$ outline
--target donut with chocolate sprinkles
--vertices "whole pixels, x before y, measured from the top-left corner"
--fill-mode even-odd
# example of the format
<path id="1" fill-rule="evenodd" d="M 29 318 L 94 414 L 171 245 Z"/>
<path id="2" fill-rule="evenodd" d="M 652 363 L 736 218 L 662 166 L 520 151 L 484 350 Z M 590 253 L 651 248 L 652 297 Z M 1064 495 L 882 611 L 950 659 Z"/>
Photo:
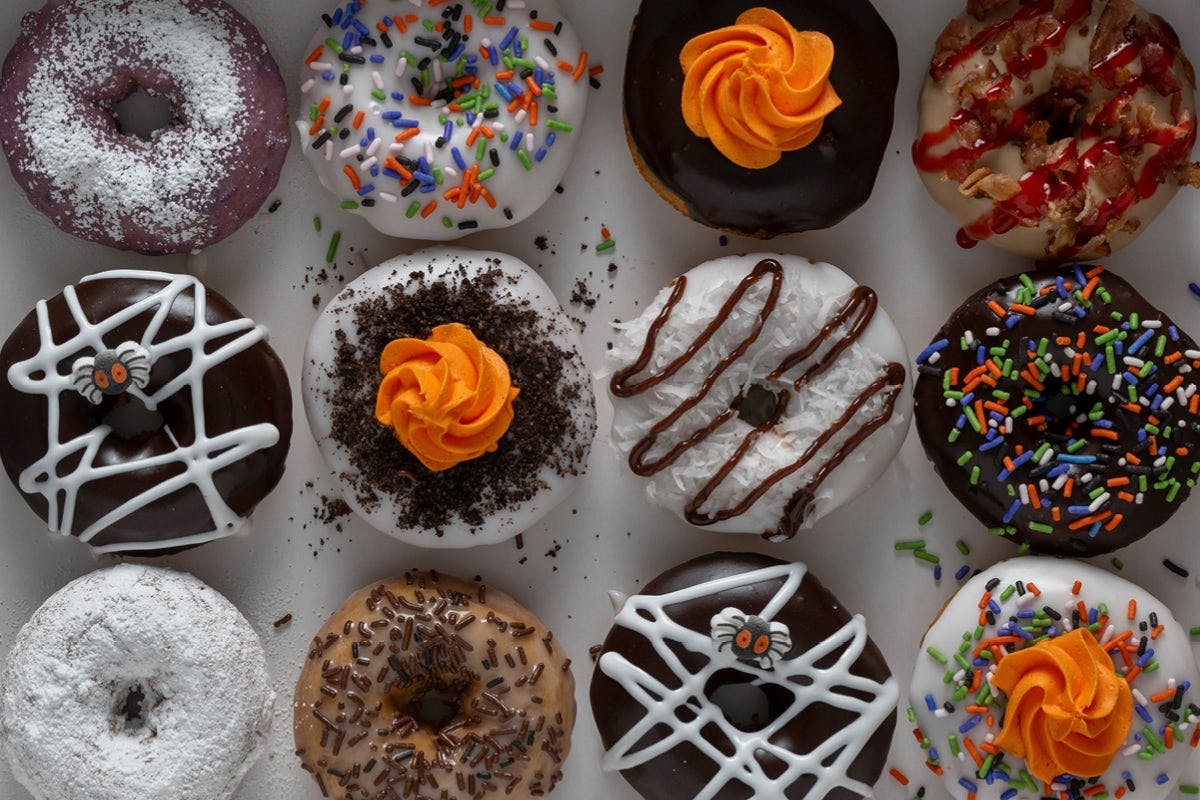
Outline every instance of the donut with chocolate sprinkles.
<path id="1" fill-rule="evenodd" d="M 295 692 L 294 719 L 297 754 L 324 796 L 336 800 L 387 800 L 434 797 L 446 800 L 543 797 L 561 781 L 563 764 L 569 752 L 576 708 L 570 663 L 551 633 L 537 617 L 508 596 L 484 585 L 433 572 L 414 572 L 364 588 L 350 597 L 313 639 Z"/>

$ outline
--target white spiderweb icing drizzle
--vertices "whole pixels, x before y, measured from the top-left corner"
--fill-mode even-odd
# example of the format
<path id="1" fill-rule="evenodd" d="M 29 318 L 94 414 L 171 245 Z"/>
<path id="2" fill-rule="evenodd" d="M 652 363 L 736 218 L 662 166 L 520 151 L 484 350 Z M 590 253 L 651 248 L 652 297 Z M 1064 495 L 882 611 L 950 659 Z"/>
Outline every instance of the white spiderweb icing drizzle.
<path id="1" fill-rule="evenodd" d="M 119 269 L 84 278 L 81 283 L 103 280 L 131 280 L 163 283 L 162 288 L 93 325 L 85 314 L 73 285 L 66 288 L 62 295 L 79 333 L 62 342 L 54 342 L 47 301 L 39 301 L 36 310 L 40 350 L 32 357 L 9 368 L 8 379 L 17 391 L 44 396 L 47 404 L 47 446 L 45 455 L 22 472 L 18 479 L 22 492 L 41 495 L 47 501 L 49 529 L 66 536 L 72 532 L 78 491 L 90 482 L 172 465 L 182 471 L 110 510 L 77 535 L 87 543 L 108 527 L 152 503 L 190 486 L 200 492 L 215 526 L 211 531 L 180 538 L 114 544 L 95 548 L 98 552 L 164 549 L 198 544 L 235 533 L 244 521 L 222 498 L 213 478 L 222 469 L 278 442 L 280 433 L 276 425 L 261 423 L 209 437 L 204 408 L 204 378 L 210 369 L 265 340 L 265 329 L 244 318 L 213 325 L 208 324 L 206 288 L 193 276 Z M 61 394 L 74 394 L 70 371 L 60 372 L 59 364 L 81 351 L 99 352 L 118 343 L 104 340 L 119 327 L 147 313 L 153 314 L 138 343 L 150 353 L 151 362 L 176 353 L 190 353 L 189 366 L 150 394 L 132 387 L 129 392 L 152 410 L 178 392 L 188 392 L 195 438 L 191 445 L 181 445 L 168 427 L 163 430 L 176 446 L 171 452 L 107 465 L 94 464 L 103 442 L 113 431 L 106 423 L 67 441 L 60 440 Z M 190 291 L 194 299 L 193 326 L 187 333 L 159 342 L 154 342 L 175 301 Z M 78 457 L 78 465 L 66 472 L 62 466 Z M 211 353 L 205 352 L 209 344 L 227 339 Z"/>
<path id="2" fill-rule="evenodd" d="M 642 634 L 679 682 L 678 688 L 667 687 L 617 652 L 604 653 L 598 667 L 644 707 L 646 714 L 603 757 L 606 770 L 624 770 L 644 765 L 686 741 L 697 748 L 718 768 L 715 775 L 693 800 L 710 800 L 731 783 L 744 784 L 760 799 L 781 797 L 801 776 L 810 776 L 816 781 L 805 797 L 818 800 L 839 786 L 865 797 L 873 788 L 848 776 L 848 771 L 877 729 L 895 712 L 899 694 L 893 677 L 881 683 L 850 672 L 869 641 L 863 616 L 855 616 L 829 638 L 793 659 L 778 661 L 771 672 L 738 660 L 728 652 L 718 653 L 709 634 L 689 629 L 672 620 L 667 608 L 746 586 L 782 580 L 783 584 L 763 610 L 741 609 L 771 621 L 796 593 L 807 570 L 803 564 L 786 564 L 731 576 L 664 595 L 631 597 L 616 616 L 616 624 Z M 789 691 L 794 697 L 788 708 L 761 731 L 745 732 L 733 726 L 715 703 L 705 697 L 705 687 L 716 672 L 731 669 L 753 676 L 752 686 L 770 685 Z M 808 706 L 821 702 L 854 715 L 854 721 L 807 754 L 792 753 L 770 741 L 777 732 L 794 721 Z M 668 643 L 675 642 L 687 651 L 710 658 L 696 673 L 688 672 Z M 735 752 L 727 756 L 700 735 L 709 724 L 718 727 Z M 772 756 L 787 767 L 777 778 L 766 775 L 757 757 L 759 752 Z M 671 731 L 660 742 L 635 750 L 646 735 L 660 725 Z M 814 665 L 834 655 L 836 662 L 820 670 Z M 678 712 L 685 709 L 696 718 L 684 722 Z M 867 702 L 846 693 L 847 689 L 872 699 Z"/>

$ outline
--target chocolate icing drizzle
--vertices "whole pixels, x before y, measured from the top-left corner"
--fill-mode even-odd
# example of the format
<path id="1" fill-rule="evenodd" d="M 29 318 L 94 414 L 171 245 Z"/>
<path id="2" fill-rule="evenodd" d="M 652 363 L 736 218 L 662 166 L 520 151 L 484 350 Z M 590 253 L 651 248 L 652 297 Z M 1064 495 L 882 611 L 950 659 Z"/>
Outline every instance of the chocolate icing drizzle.
<path id="1" fill-rule="evenodd" d="M 841 309 L 805 344 L 784 358 L 766 377 L 768 381 L 781 381 L 786 374 L 805 364 L 810 365 L 786 387 L 775 392 L 775 407 L 760 424 L 753 425 L 735 450 L 683 510 L 686 521 L 702 527 L 743 515 L 773 487 L 810 464 L 834 437 L 849 427 L 862 408 L 875 396 L 884 395 L 884 410 L 860 426 L 816 471 L 788 502 L 777 531 L 768 533 L 767 538 L 791 538 L 799 531 L 818 489 L 838 465 L 892 417 L 906 374 L 904 366 L 894 362 L 886 364 L 881 375 L 852 400 L 841 417 L 809 446 L 797 460 L 771 474 L 741 500 L 730 507 L 707 512 L 701 510 L 719 486 L 728 478 L 760 439 L 786 417 L 794 394 L 834 365 L 839 357 L 866 331 L 878 308 L 878 296 L 870 287 L 857 286 Z M 659 473 L 740 414 L 737 407 L 742 399 L 684 437 L 656 459 L 648 456 L 663 434 L 708 396 L 721 376 L 750 350 L 778 305 L 784 277 L 782 265 L 776 259 L 763 259 L 747 274 L 687 349 L 658 372 L 636 379 L 651 364 L 660 334 L 686 292 L 687 276 L 677 278 L 665 305 L 648 330 L 644 346 L 635 362 L 614 374 L 609 385 L 615 397 L 634 397 L 670 379 L 693 360 L 699 351 L 713 339 L 751 289 L 769 276 L 771 282 L 763 306 L 749 332 L 712 368 L 697 391 L 651 427 L 649 433 L 632 448 L 628 462 L 635 474 L 645 477 Z M 815 356 L 828 345 L 825 355 Z"/>

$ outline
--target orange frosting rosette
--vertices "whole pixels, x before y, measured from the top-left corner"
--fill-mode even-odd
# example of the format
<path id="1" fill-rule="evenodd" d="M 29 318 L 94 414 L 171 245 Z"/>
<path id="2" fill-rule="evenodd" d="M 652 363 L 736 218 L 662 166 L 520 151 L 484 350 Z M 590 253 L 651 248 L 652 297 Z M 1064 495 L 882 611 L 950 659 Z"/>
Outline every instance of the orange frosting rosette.
<path id="1" fill-rule="evenodd" d="M 379 422 L 392 428 L 399 442 L 432 471 L 442 471 L 495 450 L 514 418 L 513 402 L 520 391 L 512 385 L 508 366 L 497 353 L 483 344 L 465 325 L 454 323 L 435 328 L 427 340 L 403 338 L 386 345 L 379 365 L 384 376 L 378 391 L 375 414 Z"/>
<path id="2" fill-rule="evenodd" d="M 824 119 L 842 103 L 829 81 L 834 54 L 833 40 L 820 32 L 797 31 L 779 14 L 767 8 L 752 8 L 739 16 L 735 25 L 697 36 L 684 46 L 680 58 L 685 75 L 682 103 L 683 115 L 689 129 L 699 137 L 710 139 L 720 152 L 736 164 L 754 170 L 777 164 L 784 152 L 802 149 L 814 141 L 822 130 Z"/>
<path id="3" fill-rule="evenodd" d="M 995 671 L 992 683 L 1008 697 L 1003 727 L 994 744 L 1001 749 L 1025 761 L 1029 772 L 1046 783 L 1064 774 L 1085 778 L 1103 775 L 1130 733 L 1133 710 L 1131 691 L 1126 681 L 1116 674 L 1112 660 L 1088 629 L 1078 629 L 1001 658 Z"/>

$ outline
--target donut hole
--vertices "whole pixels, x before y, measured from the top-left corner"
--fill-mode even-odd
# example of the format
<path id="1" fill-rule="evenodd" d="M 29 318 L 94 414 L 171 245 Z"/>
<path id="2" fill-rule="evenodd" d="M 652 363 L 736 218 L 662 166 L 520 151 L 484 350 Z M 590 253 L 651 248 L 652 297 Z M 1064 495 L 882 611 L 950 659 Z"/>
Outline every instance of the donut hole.
<path id="1" fill-rule="evenodd" d="M 1073 140 L 1078 138 L 1086 121 L 1086 110 L 1090 102 L 1086 94 L 1066 86 L 1056 86 L 1033 102 L 1027 107 L 1030 112 L 1029 118 L 1046 126 L 1046 142 L 1052 144 L 1061 140 Z"/>
<path id="2" fill-rule="evenodd" d="M 165 419 L 159 411 L 148 408 L 142 400 L 130 394 L 123 394 L 112 398 L 107 398 L 97 408 L 101 423 L 109 427 L 115 436 L 124 440 L 133 440 L 162 431 Z"/>
<path id="3" fill-rule="evenodd" d="M 449 678 L 431 676 L 426 680 L 398 694 L 392 699 L 398 711 L 408 715 L 426 733 L 435 738 L 461 716 L 465 705 L 471 695 L 474 682 L 467 678 Z"/>
<path id="4" fill-rule="evenodd" d="M 110 716 L 110 726 L 114 732 L 137 738 L 142 738 L 148 735 L 152 736 L 157 733 L 150 721 L 150 712 L 161 700 L 150 686 L 148 681 L 134 681 L 118 685 L 112 694 L 114 699 Z"/>
<path id="5" fill-rule="evenodd" d="M 750 733 L 761 731 L 775 721 L 794 700 L 792 692 L 783 687 L 769 684 L 755 685 L 753 676 L 734 669 L 725 669 L 717 672 L 709 679 L 704 692 L 705 697 L 719 709 L 728 723 L 740 731 Z"/>
<path id="6" fill-rule="evenodd" d="M 174 103 L 167 97 L 150 91 L 140 85 L 136 85 L 127 96 L 111 105 L 109 110 L 122 134 L 146 141 L 152 140 L 157 133 L 174 125 L 178 119 Z"/>

